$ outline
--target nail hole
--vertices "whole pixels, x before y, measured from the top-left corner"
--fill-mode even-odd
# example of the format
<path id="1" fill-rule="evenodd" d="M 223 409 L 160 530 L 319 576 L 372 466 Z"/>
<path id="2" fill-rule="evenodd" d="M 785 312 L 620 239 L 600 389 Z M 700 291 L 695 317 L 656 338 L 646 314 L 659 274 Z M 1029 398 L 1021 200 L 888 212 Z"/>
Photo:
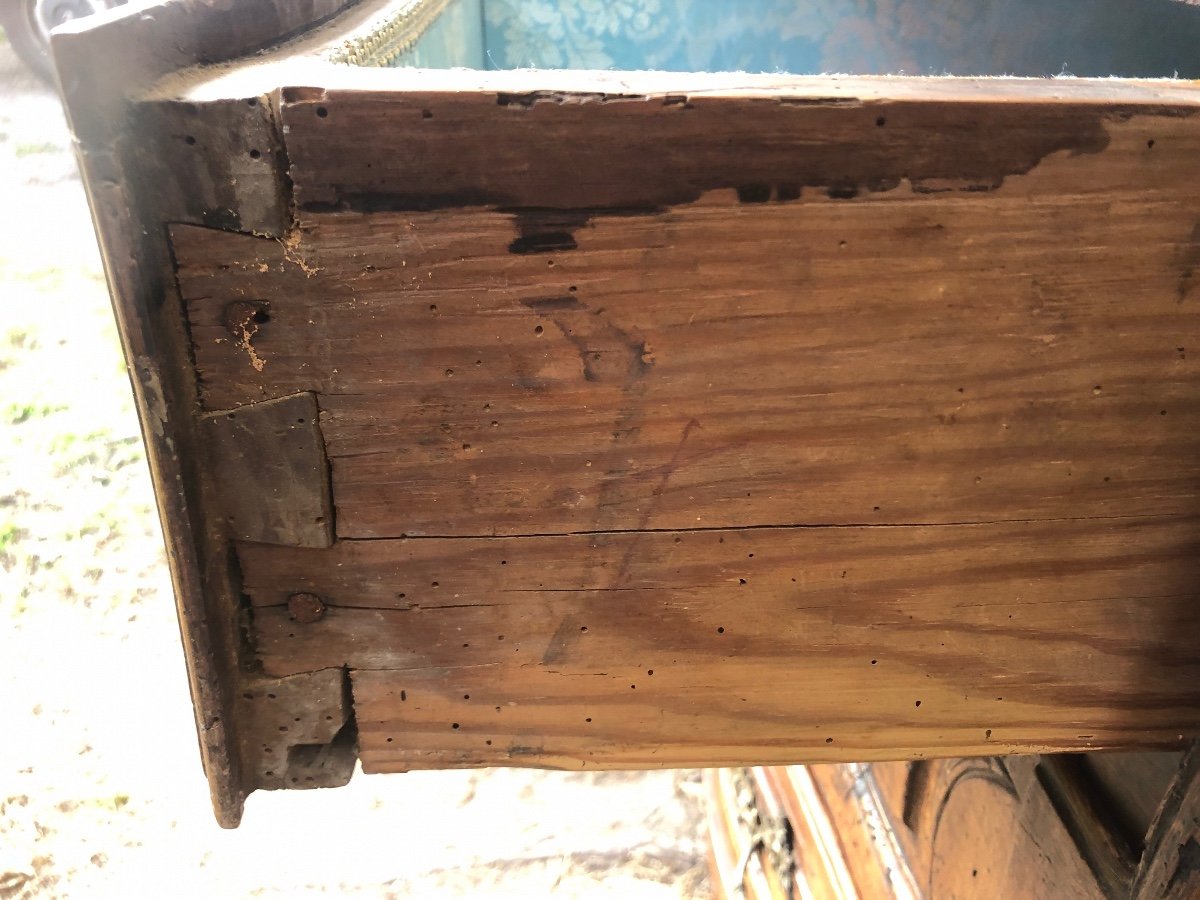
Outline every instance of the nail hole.
<path id="1" fill-rule="evenodd" d="M 260 159 L 262 153 L 257 149 L 250 149 L 249 154 L 250 158 L 256 160 Z"/>
<path id="2" fill-rule="evenodd" d="M 190 146 L 196 144 L 196 138 L 190 134 L 185 137 L 185 143 Z"/>
<path id="3" fill-rule="evenodd" d="M 460 723 L 454 722 L 456 723 L 452 723 L 452 729 L 456 730 L 460 729 Z"/>
<path id="4" fill-rule="evenodd" d="M 830 737 L 825 739 L 825 743 L 829 744 L 833 743 L 834 738 Z"/>
<path id="5" fill-rule="evenodd" d="M 886 125 L 886 118 L 882 116 L 876 117 L 875 123 L 877 127 L 882 127 Z"/>
<path id="6" fill-rule="evenodd" d="M 328 111 L 326 107 L 318 106 L 315 111 L 317 116 L 321 118 L 326 118 L 328 115 Z"/>
<path id="7" fill-rule="evenodd" d="M 587 633 L 588 631 L 588 627 L 586 626 L 581 626 L 580 629 L 581 633 Z"/>
<path id="8" fill-rule="evenodd" d="M 1149 149 L 1153 149 L 1155 145 L 1155 140 L 1150 138 L 1147 142 L 1147 148 Z"/>
<path id="9" fill-rule="evenodd" d="M 271 319 L 270 314 L 266 311 L 260 309 L 254 313 L 252 318 L 255 323 L 262 324 L 268 323 Z"/>
<path id="10" fill-rule="evenodd" d="M 422 118 L 429 119 L 433 117 L 432 111 L 428 109 L 422 109 Z"/>
<path id="11" fill-rule="evenodd" d="M 920 700 L 916 700 L 915 703 L 915 707 L 919 707 L 918 708 L 922 705 L 922 701 Z"/>
<path id="12" fill-rule="evenodd" d="M 541 324 L 535 327 L 534 332 L 537 335 L 542 335 L 544 332 L 544 328 Z"/>
<path id="13" fill-rule="evenodd" d="M 717 633 L 720 634 L 726 633 L 724 627 L 718 627 L 717 629 Z"/>

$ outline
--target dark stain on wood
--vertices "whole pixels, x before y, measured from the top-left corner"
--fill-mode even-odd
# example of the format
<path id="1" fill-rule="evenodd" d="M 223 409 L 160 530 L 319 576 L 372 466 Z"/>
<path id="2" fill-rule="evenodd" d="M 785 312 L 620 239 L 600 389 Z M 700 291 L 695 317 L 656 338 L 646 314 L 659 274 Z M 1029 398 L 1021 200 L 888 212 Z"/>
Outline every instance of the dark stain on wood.
<path id="1" fill-rule="evenodd" d="M 509 245 L 509 252 L 516 254 L 559 252 L 577 249 L 574 231 L 586 226 L 592 215 L 585 211 L 556 210 L 548 209 L 539 210 L 529 209 L 514 211 L 513 218 L 519 234 Z"/>
<path id="2" fill-rule="evenodd" d="M 1178 303 L 1184 303 L 1195 283 L 1197 270 L 1200 266 L 1200 222 L 1197 222 L 1184 249 L 1183 256 L 1182 269 L 1177 288 Z"/>
<path id="3" fill-rule="evenodd" d="M 314 394 L 305 393 L 202 416 L 199 422 L 204 452 L 219 496 L 224 520 L 233 539 L 307 547 L 327 547 L 333 540 L 332 496 L 317 404 Z"/>
<path id="4" fill-rule="evenodd" d="M 552 321 L 559 332 L 576 350 L 579 356 L 584 380 L 588 382 L 609 382 L 618 384 L 627 391 L 639 380 L 645 377 L 655 363 L 645 340 L 637 338 L 616 325 L 600 310 L 591 309 L 573 295 L 562 297 L 524 301 L 529 308 Z"/>
<path id="5" fill-rule="evenodd" d="M 566 94 L 486 97 L 438 93 L 404 95 L 330 90 L 319 103 L 337 113 L 337 124 L 313 114 L 314 101 L 284 102 L 283 114 L 298 206 L 303 214 L 338 209 L 431 209 L 472 204 L 570 209 L 611 206 L 666 207 L 693 202 L 709 190 L 738 189 L 746 202 L 765 202 L 771 186 L 784 185 L 785 198 L 811 186 L 842 200 L 892 190 L 907 180 L 917 190 L 992 191 L 1012 175 L 1025 174 L 1054 153 L 1094 154 L 1108 147 L 1107 123 L 1115 117 L 1152 114 L 1146 109 L 1090 106 L 1069 103 L 939 104 L 900 101 L 857 106 L 852 98 L 835 104 L 754 99 L 692 97 L 687 117 L 657 99 Z M 438 106 L 440 115 L 418 134 L 393 132 L 407 120 L 407 109 Z M 536 165 L 530 168 L 525 136 L 535 123 L 539 134 Z M 645 160 L 660 157 L 670 147 L 670 164 L 647 168 Z M 486 137 L 469 145 L 461 138 L 466 129 Z M 431 192 L 414 192 L 413 184 L 437 186 Z M 406 154 L 392 152 L 402 138 Z M 1172 115 L 1191 115 L 1191 110 L 1173 110 Z M 943 127 L 952 118 L 959 127 Z"/>

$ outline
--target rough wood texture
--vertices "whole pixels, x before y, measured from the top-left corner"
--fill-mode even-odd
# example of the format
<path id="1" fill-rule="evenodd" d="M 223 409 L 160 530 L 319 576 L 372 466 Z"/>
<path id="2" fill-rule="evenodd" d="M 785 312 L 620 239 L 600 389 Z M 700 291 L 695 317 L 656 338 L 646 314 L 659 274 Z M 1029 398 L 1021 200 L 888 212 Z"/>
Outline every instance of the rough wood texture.
<path id="1" fill-rule="evenodd" d="M 375 770 L 504 763 L 580 766 L 722 765 L 807 759 L 858 759 L 1173 743 L 1200 728 L 1200 671 L 1191 636 L 1200 624 L 1195 588 L 1200 572 L 1193 521 L 1123 519 L 968 526 L 764 529 L 517 538 L 344 541 L 323 552 L 243 544 L 239 553 L 263 667 L 274 676 L 347 665 L 352 671 L 365 768 Z M 295 591 L 316 593 L 329 607 L 321 621 L 305 627 L 292 622 L 281 604 Z"/>
<path id="2" fill-rule="evenodd" d="M 268 98 L 251 96 L 199 103 L 169 104 L 144 103 L 136 105 L 134 129 L 154 150 L 141 157 L 148 177 L 159 187 L 154 203 L 163 222 L 199 224 L 227 230 L 282 237 L 291 223 L 282 144 Z"/>
<path id="3" fill-rule="evenodd" d="M 1057 104 L 1051 84 L 1017 80 L 991 90 L 1000 102 L 973 102 L 972 94 L 990 100 L 978 81 L 963 80 L 925 98 L 867 90 L 869 101 L 855 95 L 855 85 L 836 91 L 818 79 L 794 79 L 802 88 L 789 97 L 789 78 L 775 80 L 776 96 L 640 95 L 637 74 L 599 91 L 530 90 L 519 93 L 480 91 L 465 93 L 359 91 L 313 88 L 284 88 L 281 112 L 301 222 L 317 212 L 333 210 L 408 210 L 477 205 L 600 212 L 656 208 L 694 202 L 712 189 L 741 189 L 748 200 L 787 199 L 807 186 L 838 198 L 890 191 L 905 183 L 919 192 L 951 190 L 986 191 L 1031 170 L 1054 153 L 1093 154 L 1109 149 L 1115 123 L 1139 114 L 1155 117 L 1196 111 L 1196 98 L 1174 95 L 1181 106 L 1171 111 L 1151 89 L 1098 88 L 1080 103 L 1064 89 Z M 724 81 L 736 92 L 741 76 Z"/>
<path id="4" fill-rule="evenodd" d="M 1128 844 L 1139 856 L 1144 849 L 1153 820 L 1162 801 L 1179 771 L 1182 751 L 1154 753 L 1098 753 L 1079 755 L 1078 760 L 1085 774 L 1084 780 L 1107 799 L 1108 808 L 1107 813 Z"/>
<path id="5" fill-rule="evenodd" d="M 817 900 L 854 900 L 869 893 L 859 891 L 858 881 L 848 868 L 841 838 L 807 767 L 763 767 L 754 769 L 755 787 L 765 785 L 777 797 L 791 826 L 798 881 L 802 879 L 808 890 L 807 895 Z"/>
<path id="6" fill-rule="evenodd" d="M 215 815 L 221 826 L 234 827 L 240 819 L 245 796 L 256 785 L 241 766 L 244 741 L 236 700 L 238 675 L 237 592 L 229 565 L 228 539 L 210 513 L 195 440 L 195 384 L 189 376 L 189 353 L 185 324 L 173 302 L 170 254 L 158 198 L 178 195 L 174 185 L 181 172 L 164 170 L 155 148 L 156 136 L 138 135 L 132 99 L 164 74 L 201 62 L 220 62 L 283 38 L 288 31 L 312 25 L 347 5 L 347 0 L 250 0 L 233 5 L 219 0 L 169 0 L 151 9 L 137 3 L 56 28 L 52 47 L 129 369 L 160 511 L 197 724 L 201 759 L 209 782 Z"/>
<path id="7" fill-rule="evenodd" d="M 797 896 L 826 895 L 833 877 L 843 880 L 837 896 L 909 898 L 976 897 L 1182 898 L 1195 896 L 1198 884 L 1196 762 L 1193 753 L 1173 755 L 1173 784 L 1164 786 L 1159 773 L 1167 768 L 1167 754 L 1103 754 L 961 759 L 754 769 L 752 787 L 761 808 L 779 797 L 793 828 L 796 862 L 806 884 Z M 1112 803 L 1115 791 L 1160 809 L 1144 850 L 1124 842 L 1122 814 Z M 723 785 L 715 785 L 713 819 L 726 819 L 745 802 Z M 1106 757 L 1105 770 L 1114 776 L 1114 786 L 1094 778 L 1089 759 Z M 760 853 L 761 881 L 776 877 L 779 859 Z M 718 870 L 729 871 L 726 846 L 713 846 Z M 730 897 L 737 878 L 722 880 L 720 896 Z"/>
<path id="8" fill-rule="evenodd" d="M 1200 124 L 1194 105 L 1122 94 L 1119 101 L 965 100 L 957 83 L 943 102 L 796 98 L 397 94 L 284 89 L 281 112 L 302 227 L 282 242 L 183 226 L 172 237 L 205 406 L 227 409 L 303 391 L 316 391 L 332 469 L 338 543 L 328 551 L 239 546 L 261 664 L 274 676 L 349 667 L 367 771 L 462 765 L 636 766 L 729 764 L 1168 745 L 1200 732 L 1200 671 L 1188 637 L 1197 625 L 1200 397 L 1196 385 Z M 229 311 L 248 299 L 270 305 L 270 320 L 241 342 L 227 340 Z M 291 620 L 282 604 L 297 590 L 318 595 L 328 612 L 308 626 Z"/>
<path id="9" fill-rule="evenodd" d="M 349 781 L 357 761 L 352 699 L 344 671 L 334 669 L 277 679 L 246 677 L 239 698 L 239 711 L 244 722 L 242 756 L 250 787 L 266 789 L 300 789 L 339 786 Z"/>
<path id="10" fill-rule="evenodd" d="M 1200 410 L 1194 385 L 1200 322 L 1192 296 L 1200 158 L 1200 119 L 1150 115 L 1103 125 L 1103 154 L 1057 155 L 991 193 L 915 194 L 904 188 L 847 201 L 806 195 L 796 202 L 745 203 L 733 191 L 708 194 L 705 202 L 642 215 L 471 210 L 315 216 L 294 245 L 192 229 L 177 232 L 175 246 L 205 403 L 219 409 L 301 390 L 319 391 L 343 538 L 541 533 L 784 524 L 933 523 L 1195 512 Z M 261 370 L 236 343 L 221 342 L 223 309 L 244 293 L 275 299 L 275 313 L 253 342 Z M 786 109 L 797 136 L 828 128 L 825 108 Z"/>
<path id="11" fill-rule="evenodd" d="M 1182 761 L 1175 779 L 1160 806 L 1147 838 L 1145 854 L 1134 882 L 1132 895 L 1139 900 L 1183 900 L 1200 895 L 1200 743 L 1192 747 Z"/>
<path id="12" fill-rule="evenodd" d="M 201 417 L 200 434 L 209 470 L 213 473 L 221 509 L 229 534 L 238 540 L 302 547 L 329 547 L 333 539 L 332 505 L 324 443 L 318 423 L 318 410 L 314 395 L 306 393 Z M 267 310 L 246 303 L 230 321 L 230 340 L 249 341 L 259 317 L 270 319 Z"/>
<path id="13" fill-rule="evenodd" d="M 162 502 L 204 752 L 221 822 L 235 823 L 246 790 L 268 782 L 251 699 L 261 677 L 300 686 L 320 671 L 324 692 L 348 670 L 370 770 L 495 763 L 577 766 L 779 761 L 1175 743 L 1200 730 L 1194 661 L 1183 636 L 1195 629 L 1200 404 L 1194 387 L 1200 247 L 1200 100 L 1192 86 L 1164 83 L 840 80 L 576 73 L 365 73 L 264 60 L 150 88 L 150 81 L 183 66 L 246 54 L 334 14 L 344 0 L 176 0 L 55 41 Z M 302 393 L 315 393 L 331 468 L 337 542 L 327 550 L 239 544 L 233 538 L 298 538 L 294 524 L 230 531 L 229 510 L 257 499 L 222 490 L 204 463 L 202 433 L 222 415 L 259 417 Z M 319 736 L 339 757 L 296 761 L 319 779 L 340 779 L 349 730 Z M 245 619 L 258 659 L 237 641 Z M 239 610 L 243 576 L 254 610 Z"/>

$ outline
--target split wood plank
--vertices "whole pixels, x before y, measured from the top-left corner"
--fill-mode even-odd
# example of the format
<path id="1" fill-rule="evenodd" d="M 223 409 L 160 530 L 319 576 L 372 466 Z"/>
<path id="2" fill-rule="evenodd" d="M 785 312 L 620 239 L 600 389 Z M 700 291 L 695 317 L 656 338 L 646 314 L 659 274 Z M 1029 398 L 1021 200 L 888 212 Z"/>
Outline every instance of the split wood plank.
<path id="1" fill-rule="evenodd" d="M 291 245 L 179 226 L 172 233 L 205 402 L 220 409 L 302 390 L 318 391 L 331 461 L 340 537 L 515 534 L 757 525 L 967 522 L 1102 515 L 1193 514 L 1200 480 L 1199 350 L 1200 119 L 1149 116 L 1111 123 L 1103 153 L 1056 156 L 993 192 L 917 194 L 901 189 L 843 200 L 744 203 L 730 190 L 663 212 L 622 216 L 476 209 L 317 215 Z M 273 318 L 252 340 L 262 368 L 223 329 L 224 309 L 246 296 L 269 300 Z"/>
<path id="2" fill-rule="evenodd" d="M 1171 745 L 1200 730 L 1200 667 L 1192 637 L 1200 624 L 1198 527 L 1196 520 L 1122 519 L 997 525 L 789 529 L 516 538 L 344 541 L 325 551 L 241 544 L 239 551 L 262 667 L 273 677 L 342 666 L 351 670 L 363 763 L 367 771 L 494 764 L 617 767 L 744 764 Z M 324 618 L 308 626 L 291 620 L 280 602 L 291 591 L 315 592 L 328 604 Z"/>

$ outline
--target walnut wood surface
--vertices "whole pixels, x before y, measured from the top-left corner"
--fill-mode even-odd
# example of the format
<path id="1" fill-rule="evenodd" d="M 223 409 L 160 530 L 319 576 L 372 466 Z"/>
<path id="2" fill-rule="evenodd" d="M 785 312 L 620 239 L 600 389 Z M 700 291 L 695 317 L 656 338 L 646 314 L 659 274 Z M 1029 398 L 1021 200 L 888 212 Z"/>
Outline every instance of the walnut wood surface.
<path id="1" fill-rule="evenodd" d="M 794 856 L 806 885 L 799 895 L 825 896 L 838 878 L 836 895 L 892 898 L 995 897 L 1150 898 L 1195 896 L 1198 883 L 1196 757 L 1194 749 L 1186 753 L 1071 754 L 764 768 L 753 769 L 753 791 L 761 811 L 780 798 L 794 835 Z M 1126 810 L 1130 804 L 1158 809 L 1156 817 L 1133 842 L 1125 841 Z M 744 804 L 745 788 L 736 795 L 726 786 L 715 785 L 713 818 L 720 821 Z M 728 872 L 730 847 L 714 841 L 715 868 Z M 763 853 L 759 857 L 769 879 L 783 863 Z M 732 897 L 736 878 L 725 878 L 718 886 L 718 896 Z"/>

